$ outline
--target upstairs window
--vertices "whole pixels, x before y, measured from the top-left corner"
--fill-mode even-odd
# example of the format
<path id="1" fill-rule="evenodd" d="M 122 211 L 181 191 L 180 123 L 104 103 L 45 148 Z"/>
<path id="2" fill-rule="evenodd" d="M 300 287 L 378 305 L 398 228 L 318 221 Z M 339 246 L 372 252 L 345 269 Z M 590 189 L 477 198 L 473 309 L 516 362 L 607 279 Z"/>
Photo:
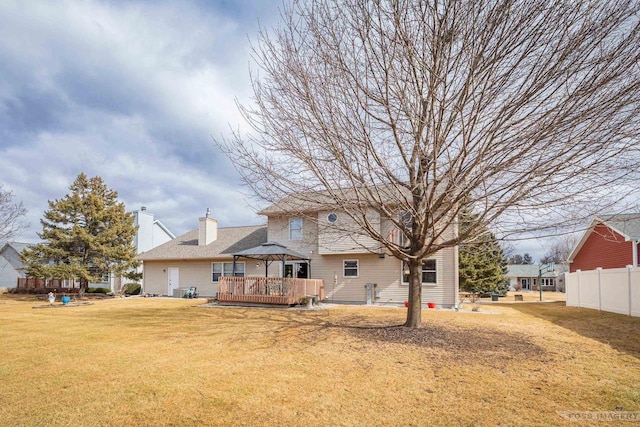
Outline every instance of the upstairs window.
<path id="1" fill-rule="evenodd" d="M 289 239 L 292 240 L 302 240 L 302 218 L 291 218 L 289 221 Z"/>

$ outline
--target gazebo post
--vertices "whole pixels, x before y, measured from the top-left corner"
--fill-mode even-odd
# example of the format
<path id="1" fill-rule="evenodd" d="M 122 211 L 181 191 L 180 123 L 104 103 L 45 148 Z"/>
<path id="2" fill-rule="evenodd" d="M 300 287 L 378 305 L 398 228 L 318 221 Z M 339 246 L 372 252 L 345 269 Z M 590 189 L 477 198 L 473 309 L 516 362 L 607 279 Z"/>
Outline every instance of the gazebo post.
<path id="1" fill-rule="evenodd" d="M 282 278 L 283 276 L 282 283 L 281 294 L 284 295 L 288 294 L 287 293 L 287 286 L 285 278 L 285 272 L 286 256 L 284 253 L 282 256 Z"/>
<path id="2" fill-rule="evenodd" d="M 282 278 L 285 278 L 285 267 L 286 255 L 282 255 Z"/>

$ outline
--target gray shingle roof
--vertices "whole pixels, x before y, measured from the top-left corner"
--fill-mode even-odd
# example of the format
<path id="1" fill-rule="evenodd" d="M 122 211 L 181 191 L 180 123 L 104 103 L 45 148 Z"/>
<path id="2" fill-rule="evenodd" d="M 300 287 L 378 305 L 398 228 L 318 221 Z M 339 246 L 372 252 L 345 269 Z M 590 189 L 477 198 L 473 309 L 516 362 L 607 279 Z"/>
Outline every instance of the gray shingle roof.
<path id="1" fill-rule="evenodd" d="M 538 265 L 526 264 L 511 264 L 507 266 L 508 270 L 507 275 L 509 277 L 537 277 L 539 269 Z"/>
<path id="2" fill-rule="evenodd" d="M 599 218 L 604 224 L 617 231 L 630 240 L 640 240 L 640 213 L 633 213 L 629 214 L 604 215 Z"/>
<path id="3" fill-rule="evenodd" d="M 157 247 L 138 255 L 137 259 L 144 261 L 159 260 L 188 260 L 197 259 L 230 258 L 235 253 L 258 246 L 267 241 L 267 228 L 265 224 L 260 226 L 251 226 L 219 228 L 217 234 L 217 240 L 207 245 L 198 246 L 198 230 L 193 230 Z"/>
<path id="4" fill-rule="evenodd" d="M 508 268 L 507 277 L 538 277 L 539 271 L 539 266 L 534 264 L 522 264 L 524 265 L 516 264 L 510 264 L 506 267 Z M 551 276 L 555 276 L 556 273 L 564 273 L 568 271 L 568 266 L 565 264 L 555 263 L 554 267 L 554 271 L 548 272 L 542 274 L 543 277 Z"/>
<path id="5" fill-rule="evenodd" d="M 236 256 L 254 259 L 259 259 L 272 261 L 273 260 L 279 260 L 283 258 L 283 256 L 289 259 L 300 260 L 309 260 L 309 258 L 304 255 L 292 250 L 277 242 L 266 242 L 259 246 L 241 251 L 234 254 Z"/>
<path id="6" fill-rule="evenodd" d="M 353 188 L 336 188 L 332 190 L 335 195 L 341 202 L 343 206 L 339 205 L 334 197 L 327 191 L 303 191 L 289 195 L 260 211 L 259 214 L 269 216 L 290 213 L 310 213 L 325 210 L 330 210 L 343 208 L 346 206 L 357 206 L 366 205 L 375 206 L 381 203 L 392 205 L 396 204 L 410 196 L 410 192 L 406 188 L 389 184 L 381 184 L 377 186 Z"/>

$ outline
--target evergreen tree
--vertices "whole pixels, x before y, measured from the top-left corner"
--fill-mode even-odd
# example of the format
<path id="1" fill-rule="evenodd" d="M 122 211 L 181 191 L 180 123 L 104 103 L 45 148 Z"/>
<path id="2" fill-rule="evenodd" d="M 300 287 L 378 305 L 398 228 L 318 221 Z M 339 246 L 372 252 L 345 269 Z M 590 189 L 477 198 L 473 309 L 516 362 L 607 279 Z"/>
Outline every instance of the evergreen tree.
<path id="1" fill-rule="evenodd" d="M 493 234 L 485 227 L 481 227 L 479 232 L 474 239 L 459 246 L 459 286 L 461 290 L 469 292 L 479 293 L 494 292 L 500 290 L 506 286 L 507 259 L 502 248 Z M 464 210 L 460 217 L 460 228 L 469 227 L 476 219 L 474 215 Z"/>
<path id="2" fill-rule="evenodd" d="M 79 278 L 82 288 L 86 288 L 89 282 L 99 281 L 104 275 L 110 272 L 128 277 L 133 276 L 131 272 L 139 263 L 135 260 L 136 249 L 133 243 L 137 228 L 134 224 L 134 214 L 126 212 L 124 204 L 117 200 L 117 192 L 107 188 L 100 176 L 89 178 L 81 172 L 69 188 L 70 193 L 60 200 L 49 201 L 49 207 L 41 221 L 43 229 L 38 235 L 45 243 L 31 245 L 23 252 L 22 259 L 26 266 L 27 275 L 34 277 L 67 278 Z"/>

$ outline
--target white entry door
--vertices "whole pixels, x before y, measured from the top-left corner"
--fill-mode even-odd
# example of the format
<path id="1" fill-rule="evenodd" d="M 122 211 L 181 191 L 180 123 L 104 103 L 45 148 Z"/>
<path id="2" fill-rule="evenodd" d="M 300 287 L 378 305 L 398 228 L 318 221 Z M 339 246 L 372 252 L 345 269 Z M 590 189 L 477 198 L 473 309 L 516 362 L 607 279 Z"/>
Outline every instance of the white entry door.
<path id="1" fill-rule="evenodd" d="M 173 296 L 173 290 L 179 288 L 179 269 L 177 268 L 169 268 L 168 271 L 168 296 Z"/>

